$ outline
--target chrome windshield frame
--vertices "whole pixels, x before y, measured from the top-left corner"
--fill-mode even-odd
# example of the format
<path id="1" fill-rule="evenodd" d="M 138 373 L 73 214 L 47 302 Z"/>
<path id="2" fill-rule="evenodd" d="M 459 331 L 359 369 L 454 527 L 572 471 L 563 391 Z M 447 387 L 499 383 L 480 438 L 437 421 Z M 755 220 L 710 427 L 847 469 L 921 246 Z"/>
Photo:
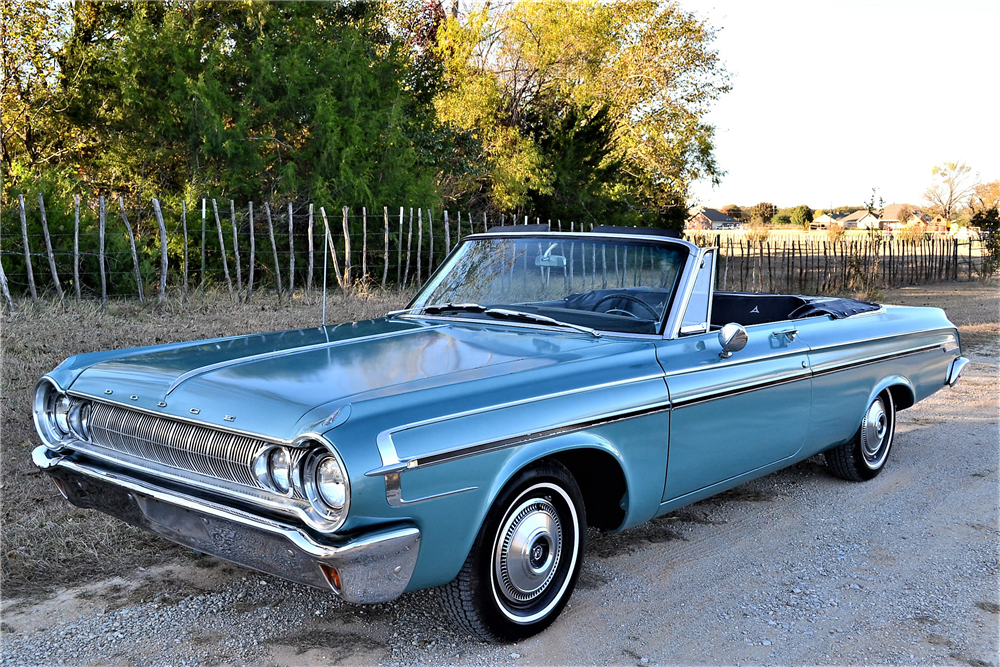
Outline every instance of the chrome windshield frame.
<path id="1" fill-rule="evenodd" d="M 528 232 L 504 231 L 500 232 L 483 232 L 467 235 L 460 240 L 445 259 L 421 287 L 404 309 L 391 313 L 398 316 L 423 318 L 438 317 L 420 313 L 419 302 L 422 296 L 435 287 L 439 275 L 451 268 L 451 261 L 467 241 L 493 240 L 507 238 L 522 238 L 544 240 L 578 240 L 582 241 L 615 240 L 633 243 L 639 241 L 649 244 L 682 249 L 688 253 L 680 270 L 680 274 L 666 307 L 667 311 L 656 334 L 638 334 L 601 329 L 596 329 L 601 335 L 661 339 L 676 338 L 697 276 L 696 268 L 704 256 L 705 250 L 686 240 L 656 235 L 582 232 Z M 508 321 L 483 319 L 475 322 L 490 322 L 501 325 L 514 324 Z"/>

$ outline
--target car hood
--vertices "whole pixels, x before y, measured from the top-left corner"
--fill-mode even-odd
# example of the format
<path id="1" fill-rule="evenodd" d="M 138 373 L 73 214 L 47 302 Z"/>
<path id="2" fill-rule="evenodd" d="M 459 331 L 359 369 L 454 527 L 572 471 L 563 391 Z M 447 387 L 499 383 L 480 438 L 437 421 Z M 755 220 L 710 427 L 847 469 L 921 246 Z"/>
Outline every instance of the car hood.
<path id="1" fill-rule="evenodd" d="M 545 367 L 592 355 L 595 347 L 614 343 L 585 334 L 483 324 L 387 318 L 334 326 L 77 356 L 61 366 L 62 372 L 79 371 L 69 389 L 78 394 L 171 416 L 273 437 L 292 438 L 311 425 L 299 423 L 304 415 L 318 406 L 331 405 L 331 410 L 363 400 Z"/>

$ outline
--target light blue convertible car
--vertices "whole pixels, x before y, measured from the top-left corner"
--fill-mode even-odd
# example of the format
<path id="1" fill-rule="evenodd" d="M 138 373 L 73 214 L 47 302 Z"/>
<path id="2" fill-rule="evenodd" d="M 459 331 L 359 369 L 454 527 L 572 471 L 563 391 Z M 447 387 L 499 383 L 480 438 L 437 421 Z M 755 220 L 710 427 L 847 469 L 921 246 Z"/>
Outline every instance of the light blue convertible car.
<path id="1" fill-rule="evenodd" d="M 464 239 L 406 309 L 380 319 L 333 326 L 81 355 L 69 358 L 38 383 L 33 416 L 43 444 L 32 455 L 72 504 L 103 511 L 194 549 L 335 593 L 350 602 L 379 603 L 416 589 L 439 586 L 444 608 L 464 630 L 491 640 L 514 640 L 539 632 L 555 619 L 571 595 L 584 557 L 586 529 L 623 530 L 822 452 L 833 474 L 854 482 L 873 478 L 886 466 L 898 411 L 957 381 L 964 365 L 957 329 L 939 309 L 884 306 L 846 299 L 714 291 L 716 253 L 652 230 L 608 228 L 589 233 L 550 233 L 521 227 L 496 229 Z"/>

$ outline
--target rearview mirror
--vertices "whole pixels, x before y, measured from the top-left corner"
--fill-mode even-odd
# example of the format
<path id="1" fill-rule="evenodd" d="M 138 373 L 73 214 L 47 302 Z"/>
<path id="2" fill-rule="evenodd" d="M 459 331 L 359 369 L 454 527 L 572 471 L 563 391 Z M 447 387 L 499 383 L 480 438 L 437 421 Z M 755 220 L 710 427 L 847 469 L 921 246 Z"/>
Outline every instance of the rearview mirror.
<path id="1" fill-rule="evenodd" d="M 746 345 L 748 341 L 748 335 L 746 330 L 742 325 L 735 323 L 728 323 L 721 328 L 718 335 L 719 342 L 723 349 L 719 356 L 724 359 L 731 357 L 733 353 L 742 350 Z"/>
<path id="2" fill-rule="evenodd" d="M 535 257 L 535 266 L 540 267 L 563 268 L 567 266 L 567 260 L 565 256 L 559 255 L 541 255 Z"/>

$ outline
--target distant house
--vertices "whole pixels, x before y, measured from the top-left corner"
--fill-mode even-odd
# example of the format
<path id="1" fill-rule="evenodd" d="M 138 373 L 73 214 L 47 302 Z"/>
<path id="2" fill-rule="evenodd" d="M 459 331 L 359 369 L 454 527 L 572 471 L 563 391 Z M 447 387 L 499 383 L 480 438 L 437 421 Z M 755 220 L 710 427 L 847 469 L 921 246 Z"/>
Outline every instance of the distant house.
<path id="1" fill-rule="evenodd" d="M 845 230 L 879 228 L 880 224 L 879 218 L 867 210 L 862 209 L 855 211 L 838 221 L 843 226 Z"/>
<path id="2" fill-rule="evenodd" d="M 928 224 L 933 221 L 933 216 L 922 210 L 907 204 L 895 204 L 884 207 L 880 221 L 883 226 L 894 230 L 899 229 L 908 225 L 921 223 Z"/>
<path id="3" fill-rule="evenodd" d="M 810 229 L 825 229 L 834 224 L 843 224 L 844 215 L 838 214 L 825 213 L 822 215 L 816 216 L 810 224 Z"/>
<path id="4" fill-rule="evenodd" d="M 685 226 L 686 229 L 699 230 L 714 230 L 735 228 L 740 225 L 739 221 L 734 219 L 722 212 L 718 210 L 710 208 L 704 208 L 688 220 Z"/>

